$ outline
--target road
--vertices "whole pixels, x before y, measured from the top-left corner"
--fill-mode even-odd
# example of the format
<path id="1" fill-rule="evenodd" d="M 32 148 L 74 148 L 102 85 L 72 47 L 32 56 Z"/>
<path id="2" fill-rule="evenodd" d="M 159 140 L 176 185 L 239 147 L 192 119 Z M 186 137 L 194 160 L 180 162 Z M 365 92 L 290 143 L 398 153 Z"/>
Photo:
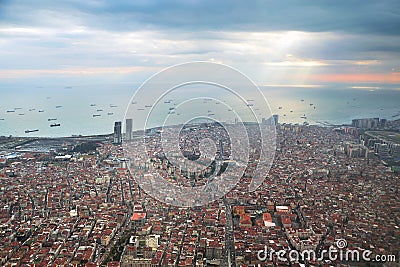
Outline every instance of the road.
<path id="1" fill-rule="evenodd" d="M 234 233 L 233 222 L 231 206 L 228 202 L 226 198 L 224 196 L 223 201 L 225 206 L 226 214 L 226 230 L 225 228 L 226 233 L 225 240 L 226 244 L 225 244 L 227 255 L 226 253 L 228 266 L 236 267 L 235 253 L 234 238 Z"/>

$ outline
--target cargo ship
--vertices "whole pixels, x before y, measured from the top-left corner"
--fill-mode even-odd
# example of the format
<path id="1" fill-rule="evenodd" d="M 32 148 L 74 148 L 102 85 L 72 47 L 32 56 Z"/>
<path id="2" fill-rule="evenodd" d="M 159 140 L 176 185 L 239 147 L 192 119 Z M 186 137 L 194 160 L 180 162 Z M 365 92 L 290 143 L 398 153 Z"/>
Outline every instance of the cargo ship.
<path id="1" fill-rule="evenodd" d="M 40 129 L 35 129 L 33 130 L 25 130 L 25 134 L 26 133 L 38 132 L 39 130 Z"/>

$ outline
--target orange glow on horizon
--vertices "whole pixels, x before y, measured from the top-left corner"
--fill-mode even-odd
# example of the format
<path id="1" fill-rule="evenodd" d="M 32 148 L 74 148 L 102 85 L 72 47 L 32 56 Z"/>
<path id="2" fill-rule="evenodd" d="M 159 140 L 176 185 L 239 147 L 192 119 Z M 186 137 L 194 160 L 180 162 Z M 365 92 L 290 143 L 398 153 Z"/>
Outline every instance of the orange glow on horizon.
<path id="1" fill-rule="evenodd" d="M 5 78 L 23 78 L 29 76 L 59 75 L 93 75 L 116 74 L 126 74 L 138 72 L 151 71 L 157 70 L 157 68 L 145 66 L 139 66 L 127 67 L 91 67 L 77 68 L 55 69 L 10 69 L 0 70 L 0 79 Z"/>
<path id="2" fill-rule="evenodd" d="M 400 73 L 371 73 L 349 74 L 345 74 L 342 73 L 338 74 L 316 74 L 311 76 L 312 79 L 319 82 L 325 82 L 346 83 L 380 83 L 395 84 L 400 83 Z"/>

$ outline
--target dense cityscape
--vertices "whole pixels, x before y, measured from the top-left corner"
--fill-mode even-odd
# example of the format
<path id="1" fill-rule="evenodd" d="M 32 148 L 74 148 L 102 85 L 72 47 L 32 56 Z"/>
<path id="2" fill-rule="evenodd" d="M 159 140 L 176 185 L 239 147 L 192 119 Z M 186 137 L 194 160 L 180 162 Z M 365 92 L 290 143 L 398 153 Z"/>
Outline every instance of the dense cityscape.
<path id="1" fill-rule="evenodd" d="M 261 187 L 250 194 L 247 190 L 260 149 L 256 144 L 250 146 L 250 161 L 240 182 L 223 197 L 206 205 L 187 208 L 168 205 L 149 196 L 137 183 L 139 176 L 149 171 L 159 170 L 172 183 L 196 186 L 203 184 L 208 172 L 215 171 L 211 165 L 205 172 L 193 173 L 174 167 L 161 152 L 159 138 L 163 129 L 155 129 L 145 134 L 153 146 L 149 152 L 152 160 L 142 161 L 140 155 L 135 155 L 136 161 L 128 160 L 121 145 L 122 137 L 129 138 L 133 147 L 141 132 L 131 132 L 131 122 L 127 121 L 128 131 L 123 135 L 120 122 L 116 122 L 113 135 L 57 139 L 2 137 L 0 143 L 1 212 L 0 217 L 0 263 L 4 266 L 369 266 L 382 263 L 332 259 L 320 252 L 338 244 L 338 240 L 346 240 L 346 249 L 360 252 L 371 251 L 371 260 L 381 256 L 387 266 L 396 266 L 399 258 L 400 239 L 399 162 L 400 155 L 399 134 L 399 121 L 388 121 L 376 119 L 353 120 L 352 126 L 324 127 L 312 125 L 277 124 L 277 148 L 273 165 Z M 198 140 L 212 136 L 217 143 L 217 159 L 228 161 L 230 144 L 217 123 L 191 125 L 190 132 L 200 133 L 192 137 L 188 130 L 181 135 L 181 150 L 185 156 L 199 156 Z M 267 260 L 260 260 L 259 255 L 267 246 L 270 251 L 313 250 L 318 257 L 314 259 L 294 259 L 274 256 Z M 249 133 L 254 132 L 248 124 Z"/>
<path id="2" fill-rule="evenodd" d="M 259 0 L 132 0 L 0 0 L 0 267 L 349 267 L 400 267 L 400 0 L 277 1 Z"/>

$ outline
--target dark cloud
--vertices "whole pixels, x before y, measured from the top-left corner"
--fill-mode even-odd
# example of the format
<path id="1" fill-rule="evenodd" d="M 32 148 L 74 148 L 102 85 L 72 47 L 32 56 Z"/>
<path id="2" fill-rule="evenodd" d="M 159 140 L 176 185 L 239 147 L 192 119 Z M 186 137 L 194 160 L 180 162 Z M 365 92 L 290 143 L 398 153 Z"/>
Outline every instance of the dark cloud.
<path id="1" fill-rule="evenodd" d="M 11 1 L 0 0 L 0 69 L 58 69 L 82 67 L 166 66 L 192 60 L 213 60 L 233 65 L 240 69 L 251 69 L 261 81 L 265 70 L 272 71 L 274 77 L 286 77 L 282 73 L 296 74 L 313 65 L 321 73 L 350 72 L 354 71 L 369 72 L 386 72 L 399 68 L 400 38 L 400 1 L 358 1 L 352 0 L 318 1 L 289 0 L 285 1 L 255 0 L 247 1 L 175 0 L 169 1 L 139 0 L 109 1 L 103 0 L 66 0 L 62 1 L 46 0 L 17 0 Z"/>
<path id="2" fill-rule="evenodd" d="M 383 36 L 376 34 L 371 35 L 359 34 L 336 34 L 336 35 L 319 40 L 320 41 L 311 40 L 297 49 L 293 49 L 292 53 L 296 54 L 300 54 L 305 57 L 318 58 L 322 58 L 328 60 L 344 60 L 348 59 L 359 60 L 373 60 L 382 58 L 383 53 L 393 57 L 395 54 L 397 59 L 400 54 L 400 36 Z"/>
<path id="3" fill-rule="evenodd" d="M 27 23 L 48 23 L 47 18 L 42 16 L 48 11 L 47 15 L 63 14 L 94 27 L 117 30 L 136 30 L 140 28 L 167 28 L 191 30 L 233 30 L 274 31 L 291 30 L 316 32 L 325 31 L 337 31 L 354 33 L 392 35 L 400 35 L 400 1 L 396 0 L 378 1 L 362 1 L 348 0 L 326 1 L 304 1 L 300 0 L 274 1 L 257 0 L 249 1 L 228 0 L 224 1 L 202 0 L 186 0 L 164 1 L 145 0 L 101 1 L 61 1 L 43 0 L 41 1 L 19 1 L 11 3 L 7 1 L 2 4 L 3 20 L 18 22 L 23 20 Z"/>
<path id="4" fill-rule="evenodd" d="M 192 29 L 235 29 L 247 29 L 264 31 L 279 30 L 322 31 L 338 31 L 389 34 L 400 34 L 400 1 L 358 1 L 350 0 L 328 1 L 303 1 L 299 0 L 279 1 L 267 1 L 263 0 L 253 1 L 216 1 L 208 0 L 206 1 L 106 1 L 95 10 L 104 14 L 117 14 L 120 20 L 126 22 L 125 26 L 129 26 L 129 21 L 139 21 L 145 24 L 163 27 L 174 27 Z"/>

